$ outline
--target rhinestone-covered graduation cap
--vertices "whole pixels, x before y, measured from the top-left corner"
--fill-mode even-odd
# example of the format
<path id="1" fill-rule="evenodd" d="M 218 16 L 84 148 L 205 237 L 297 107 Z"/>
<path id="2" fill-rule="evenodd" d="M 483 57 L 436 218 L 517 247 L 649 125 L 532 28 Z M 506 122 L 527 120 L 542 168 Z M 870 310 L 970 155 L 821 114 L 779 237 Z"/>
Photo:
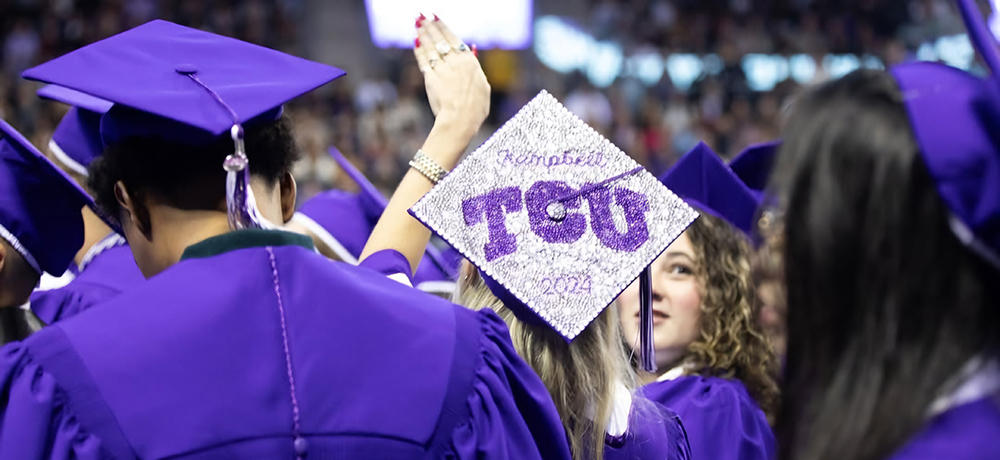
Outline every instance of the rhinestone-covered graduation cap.
<path id="1" fill-rule="evenodd" d="M 410 209 L 415 217 L 436 232 L 479 268 L 491 289 L 521 320 L 550 327 L 571 341 L 611 303 L 696 218 L 698 214 L 628 156 L 570 112 L 546 91 L 541 92 Z M 651 353 L 643 353 L 644 362 L 651 357 Z"/>
<path id="2" fill-rule="evenodd" d="M 70 88 L 116 104 L 102 118 L 100 130 L 104 144 L 108 146 L 128 136 L 152 136 L 183 145 L 198 146 L 210 144 L 227 132 L 234 141 L 234 152 L 222 165 L 227 171 L 227 202 L 231 228 L 263 227 L 266 223 L 257 210 L 248 184 L 249 172 L 243 144 L 243 127 L 279 119 L 284 103 L 343 75 L 342 70 L 241 41 L 159 20 L 155 20 L 70 53 L 23 72 L 24 77 Z"/>
<path id="3" fill-rule="evenodd" d="M 899 65 L 890 70 L 901 90 L 915 138 L 938 192 L 952 213 L 951 226 L 957 237 L 969 248 L 1000 269 L 1000 141 L 996 133 L 1000 131 L 1000 55 L 996 48 L 997 44 L 983 20 L 975 0 L 959 0 L 958 5 L 972 42 L 993 75 L 983 79 L 961 70 L 936 63 L 916 62 Z"/>
<path id="4" fill-rule="evenodd" d="M 710 147 L 701 141 L 660 178 L 661 182 L 689 204 L 705 212 L 725 220 L 749 236 L 752 233 L 757 209 L 760 203 L 752 192 L 721 159 Z"/>
<path id="5" fill-rule="evenodd" d="M 90 197 L 69 177 L 41 153 L 26 138 L 0 119 L 0 236 L 22 255 L 26 262 L 40 274 L 45 272 L 57 277 L 64 273 L 83 243 L 84 237 L 84 224 L 81 210 L 85 205 L 97 210 Z"/>
<path id="6" fill-rule="evenodd" d="M 373 229 L 387 206 L 387 200 L 368 179 L 335 148 L 331 147 L 329 152 L 344 172 L 359 185 L 360 192 L 356 194 L 338 190 L 325 191 L 311 198 L 303 204 L 294 218 L 312 231 L 343 260 L 356 264 Z M 414 286 L 422 290 L 449 295 L 454 289 L 454 282 L 458 269 L 457 263 L 434 245 L 429 245 L 413 278 Z"/>
<path id="7" fill-rule="evenodd" d="M 64 116 L 54 131 L 49 144 L 50 151 L 65 165 L 76 173 L 87 176 L 87 165 L 103 153 L 103 145 L 100 134 L 100 119 L 112 107 L 114 103 L 57 85 L 46 85 L 36 93 L 41 97 L 71 105 L 70 109 Z"/>

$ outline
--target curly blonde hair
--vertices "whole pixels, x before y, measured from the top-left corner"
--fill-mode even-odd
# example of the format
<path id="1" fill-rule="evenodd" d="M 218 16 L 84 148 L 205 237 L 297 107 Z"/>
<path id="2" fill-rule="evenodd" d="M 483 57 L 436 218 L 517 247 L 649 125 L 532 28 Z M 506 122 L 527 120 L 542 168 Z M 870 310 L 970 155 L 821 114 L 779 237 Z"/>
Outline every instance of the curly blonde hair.
<path id="1" fill-rule="evenodd" d="M 779 390 L 776 382 L 777 366 L 770 342 L 757 321 L 758 305 L 755 299 L 749 258 L 750 248 L 746 237 L 725 221 L 707 213 L 703 214 L 686 230 L 699 261 L 697 273 L 701 286 L 703 316 L 699 338 L 689 345 L 685 363 L 698 374 L 737 379 L 743 383 L 773 425 L 779 402 Z"/>

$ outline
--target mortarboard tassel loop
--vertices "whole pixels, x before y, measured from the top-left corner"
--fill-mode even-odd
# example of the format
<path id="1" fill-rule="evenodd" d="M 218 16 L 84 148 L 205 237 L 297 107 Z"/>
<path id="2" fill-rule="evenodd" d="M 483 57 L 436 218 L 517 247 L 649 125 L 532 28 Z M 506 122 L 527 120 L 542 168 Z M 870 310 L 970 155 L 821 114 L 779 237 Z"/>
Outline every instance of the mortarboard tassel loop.
<path id="1" fill-rule="evenodd" d="M 235 148 L 234 152 L 225 159 L 223 166 L 227 172 L 226 187 L 226 193 L 227 215 L 229 223 L 231 229 L 235 230 L 247 228 L 269 228 L 267 221 L 260 215 L 252 190 L 249 185 L 250 179 L 248 161 L 245 150 L 242 127 L 235 123 L 231 130 L 231 134 Z"/>
<path id="2" fill-rule="evenodd" d="M 652 293 L 651 280 L 651 270 L 647 266 L 642 272 L 640 276 L 640 366 L 644 371 L 652 373 L 656 371 L 657 367 L 655 359 L 655 350 L 653 336 Z"/>
<path id="3" fill-rule="evenodd" d="M 234 143 L 234 153 L 227 156 L 222 167 L 227 171 L 226 192 L 227 215 L 230 228 L 236 230 L 247 228 L 273 228 L 260 214 L 250 186 L 249 162 L 246 154 L 244 142 L 244 131 L 237 114 L 219 95 L 195 76 L 196 70 L 193 66 L 183 65 L 176 68 L 177 72 L 188 77 L 204 89 L 224 108 L 229 112 L 234 124 L 231 129 L 231 136 Z"/>

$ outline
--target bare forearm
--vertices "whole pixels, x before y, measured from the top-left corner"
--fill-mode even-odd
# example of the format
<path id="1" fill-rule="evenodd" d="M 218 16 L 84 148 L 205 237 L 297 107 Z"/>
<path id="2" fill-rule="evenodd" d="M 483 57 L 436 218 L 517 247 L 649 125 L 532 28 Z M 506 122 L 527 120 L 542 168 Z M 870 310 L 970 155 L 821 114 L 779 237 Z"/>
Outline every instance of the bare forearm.
<path id="1" fill-rule="evenodd" d="M 385 211 L 370 236 L 361 256 L 361 260 L 378 251 L 389 249 L 397 250 L 405 256 L 414 272 L 419 264 L 431 235 L 430 231 L 408 213 L 408 209 L 433 188 L 433 183 L 419 172 L 411 168 L 407 172 L 391 198 Z M 432 130 L 421 149 L 428 156 L 449 172 L 456 166 L 462 154 L 475 134 L 475 129 L 470 124 L 443 113 L 437 120 Z"/>

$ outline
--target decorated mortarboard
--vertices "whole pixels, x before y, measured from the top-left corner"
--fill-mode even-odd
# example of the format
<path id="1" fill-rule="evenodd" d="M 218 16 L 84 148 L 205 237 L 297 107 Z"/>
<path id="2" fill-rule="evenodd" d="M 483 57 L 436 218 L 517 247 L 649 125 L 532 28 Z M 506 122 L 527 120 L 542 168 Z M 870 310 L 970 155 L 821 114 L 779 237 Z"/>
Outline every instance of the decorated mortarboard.
<path id="1" fill-rule="evenodd" d="M 102 119 L 100 128 L 104 145 L 110 145 L 129 136 L 157 137 L 180 145 L 198 146 L 210 144 L 226 133 L 232 137 L 235 148 L 224 164 L 227 173 L 227 205 L 232 228 L 259 227 L 266 225 L 256 208 L 248 182 L 247 160 L 243 144 L 243 128 L 279 119 L 284 103 L 343 75 L 342 70 L 234 39 L 160 20 L 156 20 L 100 41 L 23 72 L 25 78 L 59 85 L 114 103 Z"/>
<path id="2" fill-rule="evenodd" d="M 958 5 L 972 42 L 993 75 L 983 79 L 964 71 L 937 63 L 917 62 L 897 65 L 891 71 L 899 86 L 920 152 L 941 197 L 952 213 L 951 226 L 957 237 L 969 248 L 1000 269 L 1000 138 L 996 137 L 1000 129 L 1000 57 L 995 40 L 984 21 L 974 0 L 959 0 Z"/>
<path id="3" fill-rule="evenodd" d="M 41 153 L 26 138 L 0 119 L 0 236 L 22 255 L 26 262 L 40 274 L 44 272 L 56 276 L 64 273 L 84 242 L 84 224 L 81 210 L 85 205 L 97 210 L 90 197 L 68 176 Z"/>
<path id="4" fill-rule="evenodd" d="M 494 294 L 523 321 L 548 326 L 571 341 L 629 286 L 643 271 L 642 360 L 644 368 L 653 369 L 648 267 L 695 219 L 698 214 L 627 155 L 570 112 L 547 92 L 542 91 L 411 208 L 411 213 L 476 265 Z"/>
<path id="5" fill-rule="evenodd" d="M 328 151 L 342 170 L 358 184 L 360 192 L 356 194 L 338 190 L 331 190 L 318 194 L 304 203 L 294 218 L 312 231 L 343 260 L 350 263 L 357 263 L 371 233 L 388 204 L 386 199 L 370 181 L 335 148 L 331 147 Z M 453 281 L 457 274 L 458 264 L 443 251 L 429 244 L 413 278 L 414 287 L 431 292 L 450 294 L 454 289 Z"/>
<path id="6" fill-rule="evenodd" d="M 114 106 L 111 102 L 70 89 L 56 85 L 47 85 L 37 91 L 39 97 L 55 100 L 72 106 L 62 119 L 54 131 L 48 149 L 65 165 L 76 173 L 86 176 L 88 164 L 103 153 L 104 146 L 100 134 L 100 122 L 103 115 Z"/>
<path id="7" fill-rule="evenodd" d="M 773 141 L 750 145 L 729 162 L 729 168 L 734 172 L 761 203 L 765 202 L 765 194 L 770 178 L 777 151 L 781 141 Z"/>
<path id="8" fill-rule="evenodd" d="M 746 234 L 751 235 L 753 231 L 757 209 L 760 203 L 755 195 L 709 146 L 701 142 L 686 154 L 659 179 L 662 183 L 689 204 L 705 212 L 725 220 Z"/>

